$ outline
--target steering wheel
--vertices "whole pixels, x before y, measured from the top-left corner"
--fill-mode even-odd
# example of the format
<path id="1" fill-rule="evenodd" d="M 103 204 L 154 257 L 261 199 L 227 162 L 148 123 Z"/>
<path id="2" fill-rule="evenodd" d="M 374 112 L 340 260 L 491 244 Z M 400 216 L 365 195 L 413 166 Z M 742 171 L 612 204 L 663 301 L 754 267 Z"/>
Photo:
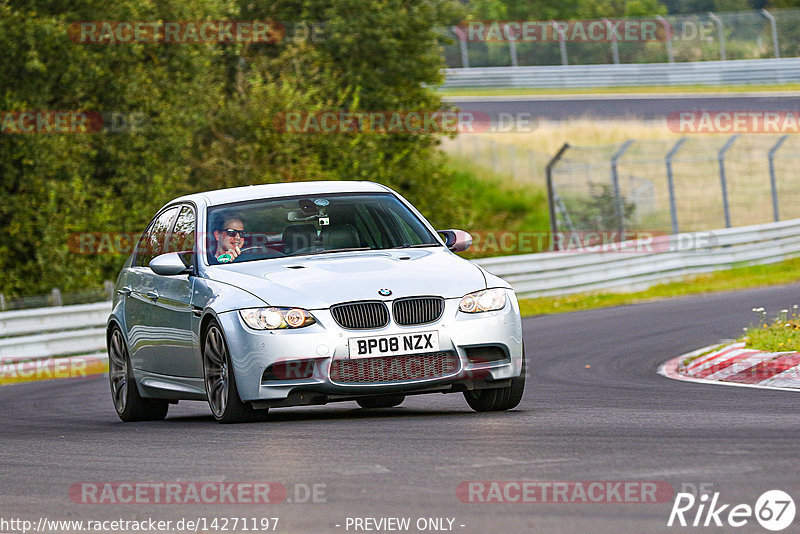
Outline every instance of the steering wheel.
<path id="1" fill-rule="evenodd" d="M 285 256 L 284 253 L 274 248 L 270 247 L 266 245 L 256 245 L 241 249 L 239 255 L 233 261 L 235 262 L 242 258 L 246 252 L 251 251 L 257 250 L 265 252 L 265 257 L 259 259 L 265 259 L 271 257 Z M 252 260 L 253 258 L 249 258 Z"/>

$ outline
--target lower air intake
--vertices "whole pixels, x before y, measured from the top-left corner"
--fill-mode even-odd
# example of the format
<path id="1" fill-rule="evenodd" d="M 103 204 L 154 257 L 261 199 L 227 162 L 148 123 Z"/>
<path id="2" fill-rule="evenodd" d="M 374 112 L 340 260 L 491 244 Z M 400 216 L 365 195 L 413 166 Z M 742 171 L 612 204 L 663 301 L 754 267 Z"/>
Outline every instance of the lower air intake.
<path id="1" fill-rule="evenodd" d="M 459 359 L 453 352 L 438 352 L 433 353 L 358 359 L 334 360 L 331 365 L 330 377 L 333 382 L 344 384 L 382 383 L 391 383 L 434 379 L 454 374 L 459 370 Z"/>

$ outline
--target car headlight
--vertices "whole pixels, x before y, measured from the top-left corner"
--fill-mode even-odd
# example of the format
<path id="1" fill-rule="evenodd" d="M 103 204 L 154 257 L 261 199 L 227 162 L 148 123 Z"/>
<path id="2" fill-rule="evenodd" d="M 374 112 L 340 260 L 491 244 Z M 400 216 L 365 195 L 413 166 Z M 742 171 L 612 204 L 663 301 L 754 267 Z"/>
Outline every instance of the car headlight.
<path id="1" fill-rule="evenodd" d="M 502 289 L 488 289 L 465 295 L 461 300 L 459 306 L 460 311 L 467 313 L 477 313 L 502 309 L 505 305 L 506 301 L 506 292 Z"/>
<path id="2" fill-rule="evenodd" d="M 308 311 L 298 308 L 282 308 L 271 307 L 267 308 L 256 308 L 239 310 L 240 315 L 248 327 L 259 330 L 289 329 L 306 327 L 317 322 L 315 319 Z"/>

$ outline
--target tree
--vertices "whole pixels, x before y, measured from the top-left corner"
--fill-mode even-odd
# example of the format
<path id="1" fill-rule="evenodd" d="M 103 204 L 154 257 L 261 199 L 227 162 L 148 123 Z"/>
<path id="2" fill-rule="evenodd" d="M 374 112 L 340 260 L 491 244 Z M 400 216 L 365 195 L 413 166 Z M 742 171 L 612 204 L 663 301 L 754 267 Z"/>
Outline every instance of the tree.
<path id="1" fill-rule="evenodd" d="M 9 296 L 41 293 L 55 287 L 74 292 L 115 276 L 128 253 L 83 255 L 70 248 L 70 237 L 88 232 L 140 232 L 158 208 L 176 195 L 212 188 L 290 180 L 327 179 L 370 179 L 391 185 L 438 219 L 457 208 L 439 200 L 447 197 L 449 179 L 436 148 L 441 136 L 435 133 L 384 135 L 358 132 L 338 135 L 284 134 L 274 124 L 280 112 L 288 110 L 438 110 L 442 104 L 430 87 L 441 81 L 443 36 L 438 29 L 458 22 L 465 15 L 455 0 L 288 0 L 279 3 L 241 0 L 132 0 L 71 2 L 66 0 L 0 0 L 0 43 L 6 56 L 0 66 L 0 111 L 88 110 L 118 117 L 136 113 L 147 120 L 132 130 L 50 134 L 0 133 L 0 246 L 0 291 Z M 137 21 L 262 20 L 280 20 L 291 30 L 313 21 L 324 29 L 324 39 L 288 39 L 273 43 L 137 43 L 119 44 L 80 43 L 70 40 L 69 27 L 75 21 Z"/>

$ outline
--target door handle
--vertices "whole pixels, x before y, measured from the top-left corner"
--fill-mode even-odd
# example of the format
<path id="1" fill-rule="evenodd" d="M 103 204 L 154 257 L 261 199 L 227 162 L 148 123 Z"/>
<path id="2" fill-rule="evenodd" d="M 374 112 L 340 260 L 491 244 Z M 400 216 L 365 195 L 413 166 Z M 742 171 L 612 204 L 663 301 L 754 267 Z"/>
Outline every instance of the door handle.
<path id="1" fill-rule="evenodd" d="M 153 300 L 157 300 L 159 297 L 159 295 L 157 291 L 153 290 L 152 291 L 148 291 L 146 294 L 147 298 Z"/>
<path id="2" fill-rule="evenodd" d="M 126 296 L 130 296 L 133 290 L 129 287 L 124 287 L 122 288 L 117 290 L 118 294 Z"/>

